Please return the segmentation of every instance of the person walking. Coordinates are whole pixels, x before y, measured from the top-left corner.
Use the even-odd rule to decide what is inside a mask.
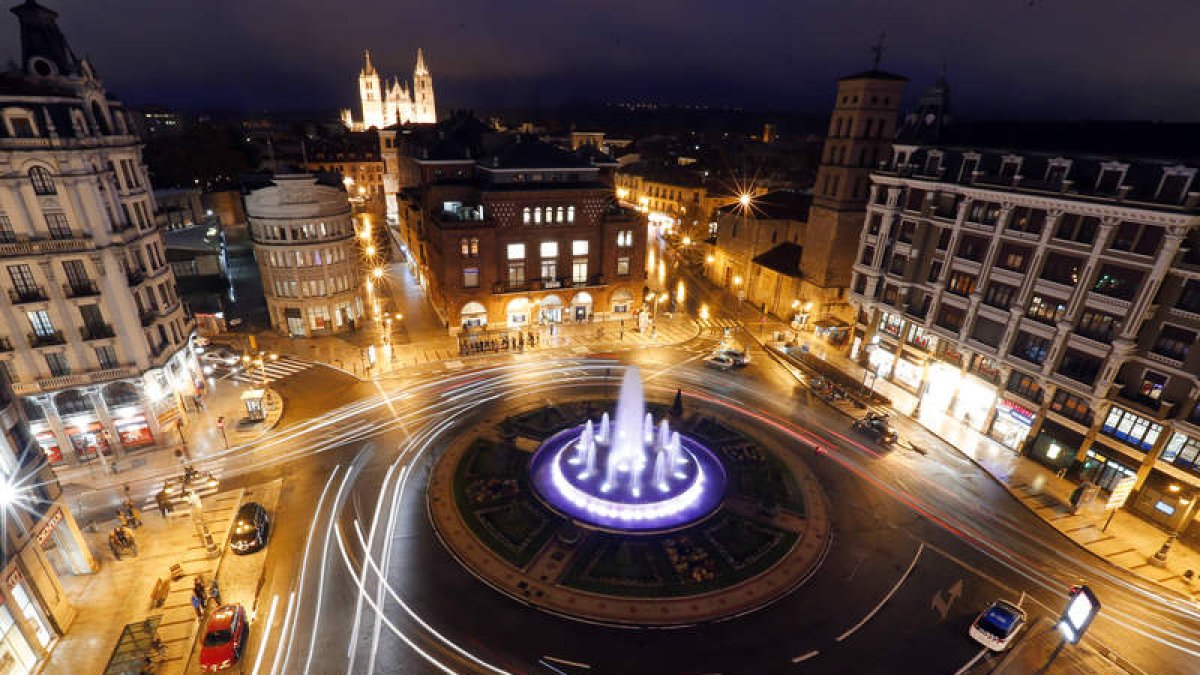
[[[156,503],[160,511],[161,518],[165,519],[170,511],[170,502],[165,490],[161,490],[155,494]]]
[[[195,577],[193,590],[194,594],[200,601],[202,605],[206,602],[206,588],[203,580],[200,575],[196,575]]]
[[[197,619],[201,619],[203,616],[203,605],[201,600],[197,595],[193,594],[191,598],[191,603],[195,613]]]

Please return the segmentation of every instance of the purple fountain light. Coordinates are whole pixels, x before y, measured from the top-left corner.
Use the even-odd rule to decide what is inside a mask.
[[[650,532],[674,529],[708,515],[722,502],[727,478],[720,462],[703,444],[671,430],[665,418],[656,427],[650,413],[645,412],[643,385],[637,367],[628,368],[620,389],[614,423],[605,412],[597,426],[590,419],[580,426],[557,433],[541,445],[531,461],[531,477],[538,494],[553,508],[573,518],[605,529]]]

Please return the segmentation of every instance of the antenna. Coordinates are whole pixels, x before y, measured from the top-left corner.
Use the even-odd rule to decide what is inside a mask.
[[[876,43],[870,49],[873,55],[873,69],[878,70],[880,65],[885,47],[886,32],[882,32],[878,35]]]

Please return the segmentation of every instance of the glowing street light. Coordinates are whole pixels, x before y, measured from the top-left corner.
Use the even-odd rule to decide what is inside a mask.
[[[705,304],[701,306],[699,314],[699,318],[703,320],[708,320],[710,316],[709,307]]]
[[[365,250],[367,256],[372,257],[376,255],[376,248],[372,245],[368,245]]]
[[[751,203],[752,199],[751,195],[748,193],[742,193],[738,198],[740,205],[744,208],[748,207]]]
[[[692,242],[690,236],[684,236],[682,239],[682,244],[685,246],[690,246]]]
[[[384,275],[384,270],[380,267],[376,267],[372,272],[373,277],[376,279],[381,279]]]
[[[706,256],[706,263],[711,264],[715,262],[715,256],[711,254],[710,254]]]
[[[684,303],[686,295],[685,286],[683,280],[679,280],[677,284],[676,291],[676,298],[677,302],[681,304]]]

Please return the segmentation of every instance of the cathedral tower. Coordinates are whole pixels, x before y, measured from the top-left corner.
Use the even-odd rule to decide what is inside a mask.
[[[425,61],[422,49],[418,47],[417,60],[414,70],[412,95],[413,105],[413,122],[422,123],[433,123],[437,121],[433,88],[432,77]]]
[[[364,54],[365,63],[359,77],[360,96],[363,109],[363,129],[383,128],[385,119],[380,76],[371,63],[369,49]]]

